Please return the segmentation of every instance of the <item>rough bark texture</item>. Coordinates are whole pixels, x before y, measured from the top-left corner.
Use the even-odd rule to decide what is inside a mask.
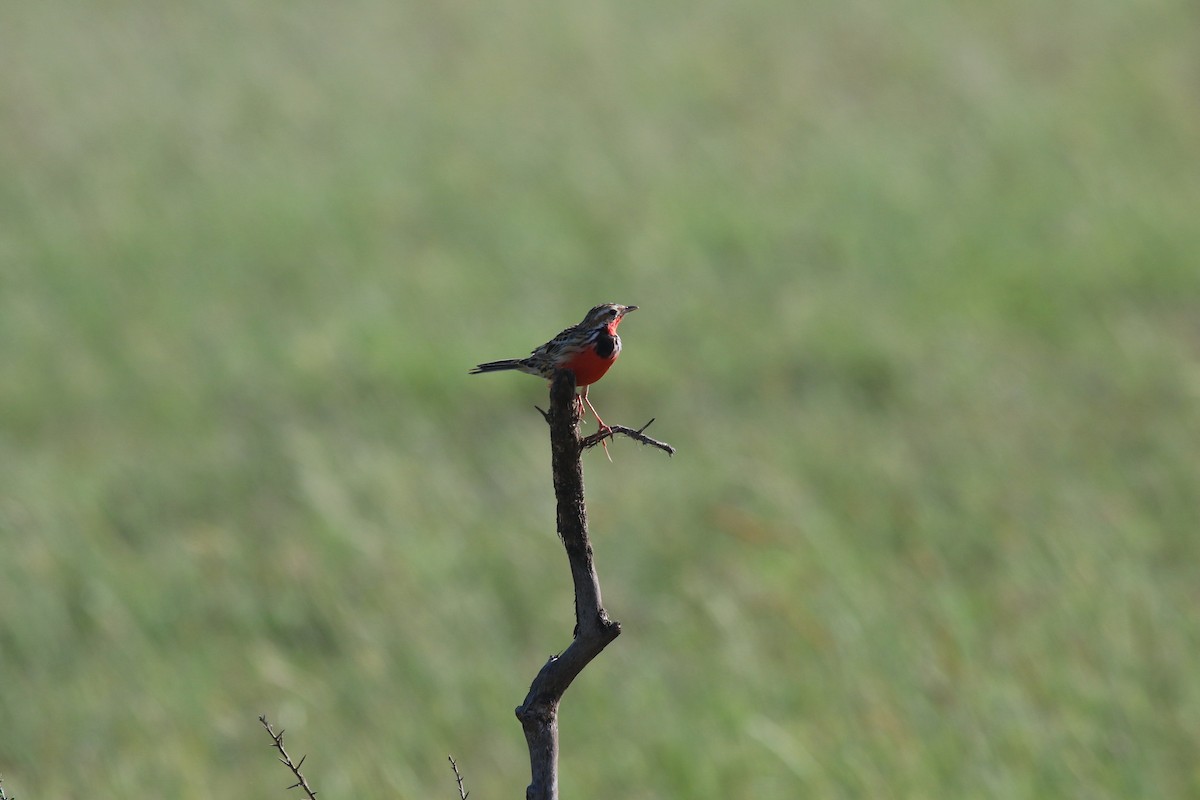
[[[524,730],[531,759],[531,782],[526,791],[527,800],[558,800],[558,731],[557,714],[562,695],[585,666],[621,633],[620,624],[609,619],[602,605],[599,581],[593,564],[593,552],[588,536],[581,456],[584,448],[578,432],[579,412],[575,397],[575,377],[568,371],[562,371],[551,382],[550,411],[546,415],[551,435],[553,483],[557,500],[557,527],[568,557],[575,590],[576,627],[573,641],[560,655],[552,656],[535,677],[524,703],[515,710]]]

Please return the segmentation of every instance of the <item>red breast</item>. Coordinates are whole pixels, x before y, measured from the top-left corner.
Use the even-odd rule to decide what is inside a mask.
[[[582,387],[597,382],[608,370],[616,360],[616,353],[607,358],[601,357],[594,347],[588,347],[564,364],[564,368],[569,369],[574,372],[577,386]]]

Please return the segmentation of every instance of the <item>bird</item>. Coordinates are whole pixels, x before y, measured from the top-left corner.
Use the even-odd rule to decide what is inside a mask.
[[[607,303],[596,306],[589,310],[581,322],[565,329],[552,339],[531,352],[530,356],[522,359],[511,359],[482,363],[470,370],[469,375],[511,370],[552,379],[557,371],[567,369],[574,373],[577,386],[584,390],[578,400],[581,412],[584,404],[590,409],[601,430],[609,430],[588,399],[588,388],[603,377],[619,356],[623,345],[616,330],[626,314],[637,309],[637,305],[625,305]]]

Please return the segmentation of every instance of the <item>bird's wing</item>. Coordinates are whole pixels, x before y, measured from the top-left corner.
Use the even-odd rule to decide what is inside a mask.
[[[526,361],[546,371],[552,371],[576,354],[583,350],[587,344],[586,338],[578,326],[573,326],[562,331],[555,337],[533,351]]]

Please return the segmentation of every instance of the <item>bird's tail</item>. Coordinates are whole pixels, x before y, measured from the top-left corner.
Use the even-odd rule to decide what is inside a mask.
[[[480,364],[468,372],[471,374],[478,374],[498,371],[513,370],[520,370],[523,366],[520,359],[510,359]]]

